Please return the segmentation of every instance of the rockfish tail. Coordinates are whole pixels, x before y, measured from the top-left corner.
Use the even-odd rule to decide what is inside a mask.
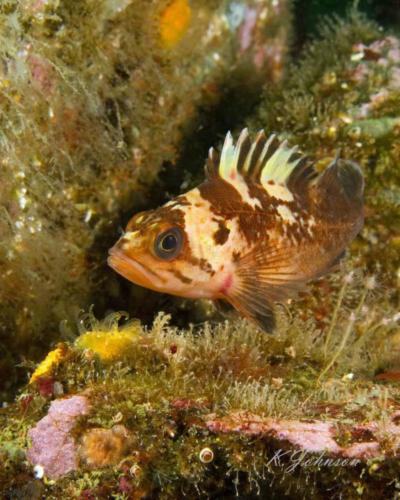
[[[153,290],[185,297],[227,301],[243,315],[268,332],[274,328],[273,303],[285,300],[303,287],[307,282],[328,272],[338,263],[346,248],[363,226],[363,179],[360,169],[355,163],[337,158],[321,173],[317,174],[310,160],[272,134],[269,138],[261,130],[252,143],[245,128],[235,145],[228,132],[220,156],[211,148],[206,165],[206,179],[201,185],[179,196],[157,209],[139,213],[130,220],[125,233],[110,251],[108,262],[111,267],[130,281]]]

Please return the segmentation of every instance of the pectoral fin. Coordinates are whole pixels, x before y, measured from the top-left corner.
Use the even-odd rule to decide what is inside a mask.
[[[294,295],[305,286],[307,279],[299,275],[293,271],[293,264],[294,258],[293,251],[287,251],[276,248],[266,252],[265,248],[258,252],[251,252],[243,257],[238,262],[233,284],[227,295],[227,299],[239,312],[259,326],[263,331],[272,332],[275,326],[275,319],[272,306],[273,302],[280,302]]]
[[[213,302],[215,307],[220,314],[227,317],[235,310],[233,306],[227,301],[222,299],[218,299]]]
[[[268,333],[272,333],[276,325],[275,318],[271,304],[267,301],[265,295],[259,290],[255,290],[254,283],[250,283],[243,284],[241,290],[232,295],[229,299],[231,303],[241,314],[254,323],[262,330]]]

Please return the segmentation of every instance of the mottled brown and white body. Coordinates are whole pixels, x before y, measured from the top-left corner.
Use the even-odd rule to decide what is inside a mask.
[[[191,298],[205,298],[228,301],[240,312],[266,330],[272,330],[274,322],[271,303],[285,299],[301,288],[306,282],[327,272],[338,262],[346,247],[363,225],[363,180],[360,170],[354,163],[337,159],[321,174],[317,175],[309,161],[273,135],[267,138],[261,130],[253,143],[244,129],[235,146],[228,132],[220,157],[211,149],[206,168],[207,177],[204,183],[155,210],[137,214],[129,223],[125,234],[110,251],[109,263],[116,271],[137,284],[159,291]]]

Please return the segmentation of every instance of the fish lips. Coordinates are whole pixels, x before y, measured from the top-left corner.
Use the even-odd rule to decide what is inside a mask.
[[[163,287],[164,280],[162,280],[160,276],[152,270],[132,257],[126,255],[121,249],[114,246],[109,251],[107,262],[110,267],[118,273],[130,281],[138,285],[158,291]]]

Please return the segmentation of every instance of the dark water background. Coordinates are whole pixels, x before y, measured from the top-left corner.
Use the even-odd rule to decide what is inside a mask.
[[[336,15],[340,17],[344,17],[349,8],[356,4],[360,10],[386,28],[390,28],[400,32],[400,0],[361,0],[357,2],[353,0],[295,0],[294,4],[295,8],[296,44],[297,48],[301,47],[305,41],[315,34],[323,16],[330,15]]]

